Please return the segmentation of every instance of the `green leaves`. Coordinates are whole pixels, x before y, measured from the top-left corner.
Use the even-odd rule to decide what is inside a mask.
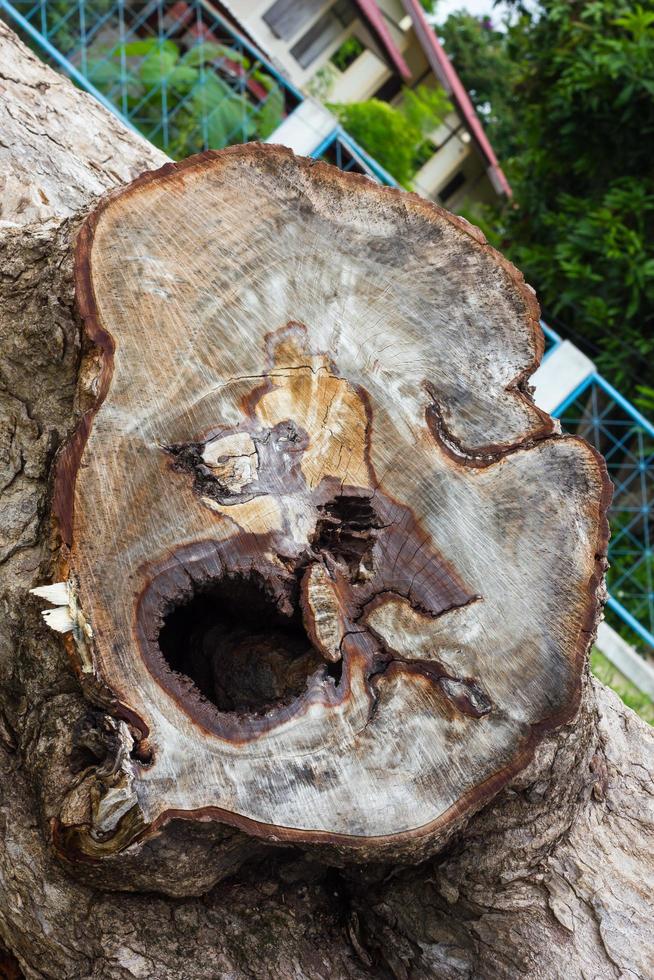
[[[401,112],[387,104],[378,100],[372,99],[366,102],[329,106],[336,114],[345,128],[356,141],[405,187],[410,188],[413,175],[413,149],[416,133]]]
[[[272,85],[263,87],[268,87],[269,94],[260,107],[257,119],[257,129],[258,135],[261,140],[267,139],[281,123],[284,112],[284,95],[279,85],[268,77]]]
[[[452,107],[442,90],[420,85],[414,92],[405,88],[401,107],[396,108],[378,100],[372,99],[365,102],[330,106],[352,137],[393,176],[404,187],[411,189],[413,178],[424,156],[425,137],[437,127]]]
[[[639,385],[636,390],[637,394],[635,398],[635,403],[642,413],[650,417],[654,417],[654,387],[650,387],[645,385]]]
[[[110,49],[97,49],[89,65],[89,78],[98,88],[123,107],[122,99],[126,99],[128,112],[133,112],[143,133],[173,157],[183,157],[207,147],[218,149],[235,142],[243,142],[256,137],[265,139],[277,128],[284,114],[284,94],[277,81],[264,70],[259,62],[253,62],[235,48],[214,42],[202,41],[183,53],[174,41],[148,38]],[[247,90],[248,79],[256,80],[267,94],[261,100]]]
[[[179,52],[175,45],[167,48],[163,46],[172,42],[165,42],[162,46],[151,50],[142,60],[139,70],[140,79],[146,87],[151,88],[161,84],[168,79],[173,70],[177,65],[179,58]],[[128,44],[128,48],[133,46]],[[130,55],[126,49],[126,54]]]
[[[633,9],[621,17],[614,20],[614,24],[618,25],[631,34],[634,40],[638,42],[646,39],[650,29],[654,24],[654,12],[645,10],[641,5],[637,4]]]
[[[331,62],[342,72],[346,71],[350,64],[354,62],[365,50],[364,46],[357,36],[353,35],[345,40],[331,57]]]
[[[452,108],[445,92],[441,87],[431,88],[426,85],[422,84],[413,89],[404,89],[401,110],[409,123],[423,136],[428,136],[440,123]]]
[[[220,149],[232,142],[245,142],[255,133],[254,114],[248,102],[234,92],[227,83],[213,74],[207,74],[193,90],[191,104],[188,111],[202,121],[202,125],[206,128],[206,136],[208,147],[214,149]]]
[[[122,50],[126,58],[137,57],[144,57],[149,56],[158,52],[167,53],[171,53],[178,57],[179,55],[179,50],[176,44],[170,40],[160,40],[155,37],[132,42],[122,45],[118,45],[112,51],[113,56],[120,56]]]
[[[187,66],[196,68],[215,62],[223,61],[226,59],[234,64],[240,64],[246,71],[250,66],[250,61],[236,50],[217,43],[204,41],[197,44],[188,51],[182,58],[182,63]]]
[[[483,216],[494,238],[524,272],[539,294],[546,316],[557,315],[575,336],[584,335],[599,352],[594,356],[603,371],[629,395],[650,370],[654,355],[654,176],[651,147],[654,143],[654,14],[651,3],[636,6],[622,0],[540,0],[531,16],[524,13],[503,32],[488,31],[468,15],[452,15],[442,30],[448,51],[478,106],[485,98],[490,108],[482,114],[514,191],[514,200],[502,211],[495,209]]]

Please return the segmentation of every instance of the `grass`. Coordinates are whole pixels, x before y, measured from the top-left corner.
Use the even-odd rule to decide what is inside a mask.
[[[594,648],[591,654],[591,668],[594,674],[605,684],[610,687],[618,694],[625,704],[634,710],[648,723],[654,725],[654,703],[646,694],[642,692],[623,675],[607,658]]]

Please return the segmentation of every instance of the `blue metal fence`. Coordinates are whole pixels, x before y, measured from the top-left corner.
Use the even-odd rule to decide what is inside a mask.
[[[609,547],[610,568],[607,575],[609,593],[607,617],[632,643],[654,649],[654,520],[652,508],[654,501],[654,426],[600,374],[596,372],[590,375],[552,413],[560,419],[564,429],[582,436],[603,454],[615,490],[609,514],[612,535]],[[543,324],[548,349],[545,356],[553,351],[562,341],[561,336]]]
[[[541,326],[543,331],[545,342],[545,346],[543,360],[545,360],[563,341],[559,334],[541,320]]]
[[[171,156],[183,157],[204,149],[268,137],[303,97],[260,52],[205,0],[147,0],[0,0],[0,11],[44,57]],[[596,372],[554,411],[565,429],[583,436],[604,454],[616,490],[612,506],[608,610],[615,626],[631,632],[630,641],[654,648],[654,573],[652,503],[654,496],[654,426]],[[334,130],[312,155],[350,171],[360,172],[389,186],[396,181],[338,125]],[[544,324],[547,357],[561,342],[561,337]]]

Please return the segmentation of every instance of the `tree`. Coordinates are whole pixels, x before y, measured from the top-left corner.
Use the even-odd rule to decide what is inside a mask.
[[[516,151],[519,140],[520,124],[516,116],[519,112],[519,95],[516,90],[522,75],[521,62],[512,57],[507,30],[495,27],[490,17],[476,17],[462,10],[451,14],[438,29],[449,57],[455,66],[488,133],[496,153],[504,166]]]
[[[494,31],[464,15],[450,17],[442,30],[448,51],[488,125],[514,190],[514,198],[502,212],[487,215],[485,226],[536,286],[544,304],[546,316],[559,317],[574,337],[586,338],[599,365],[623,391],[634,393],[639,380],[647,381],[648,364],[654,352],[654,179],[647,149],[654,133],[654,11],[618,1],[569,3],[565,0],[543,0],[526,10],[517,4],[519,15],[504,32]]]
[[[28,978],[403,977],[646,975],[651,972],[652,818],[646,809],[652,732],[585,671],[584,658],[599,612],[606,529],[603,469],[585,444],[559,435],[528,398],[526,380],[541,351],[534,300],[515,270],[485,245],[477,231],[433,207],[275,149],[239,148],[133,178],[165,162],[160,154],[31,56],[3,25],[3,161],[7,189],[2,234],[3,425],[6,432],[0,681],[0,938]],[[367,707],[370,735],[386,726],[389,749],[373,786],[379,807],[370,807],[343,770],[352,765],[370,780],[381,743],[359,753],[340,731],[332,774],[312,783],[312,724],[322,736],[333,697],[349,685],[344,714]],[[197,693],[205,681],[192,665],[217,642],[233,667],[209,677],[217,713]],[[348,289],[332,294],[287,257],[294,239],[330,281],[342,270]],[[249,665],[256,654],[284,700],[272,717]],[[185,621],[196,592],[204,599],[222,581],[222,618],[208,629],[199,606]],[[324,345],[287,316],[286,302],[332,328]],[[440,723],[446,764],[435,783],[427,750]],[[157,637],[173,673],[147,669],[148,646]],[[253,747],[282,723],[284,736],[257,759]],[[354,630],[348,626],[355,598],[375,591]],[[371,705],[352,686],[362,670],[379,699]],[[268,768],[257,793],[245,793],[249,766]],[[411,834],[426,808],[444,817],[421,835]],[[254,369],[266,319],[270,322],[267,365]],[[240,709],[216,742],[215,715],[230,715],[229,700]],[[265,550],[283,536],[284,555],[269,569]],[[190,793],[221,812],[189,812]],[[295,681],[314,678],[299,712]],[[322,479],[333,468],[344,475],[335,487]],[[172,560],[154,567],[160,541]],[[375,331],[354,340],[370,313]],[[423,330],[439,295],[435,330]],[[193,568],[178,546],[195,546]],[[307,631],[299,638],[289,603]],[[217,556],[232,575],[214,575]],[[196,548],[208,527],[210,551]],[[434,386],[416,384],[424,369]],[[277,247],[261,251],[261,234]]]

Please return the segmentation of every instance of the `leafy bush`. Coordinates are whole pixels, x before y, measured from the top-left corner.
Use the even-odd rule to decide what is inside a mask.
[[[405,89],[403,93],[402,104],[397,108],[379,100],[373,99],[364,102],[335,105],[330,106],[350,135],[404,187],[411,189],[413,177],[424,159],[423,149],[428,133],[436,128],[452,107],[442,89],[431,89],[421,84],[415,90]]]
[[[447,52],[455,66],[487,130],[498,157],[503,162],[514,153],[520,124],[516,117],[516,105],[519,101],[518,86],[524,68],[519,58],[514,58],[510,46],[509,36],[506,31],[495,28],[489,18],[478,18],[464,11],[458,11],[450,15],[438,30]]]
[[[414,173],[413,158],[416,139],[414,129],[400,111],[381,101],[373,99],[365,102],[330,106],[335,112],[348,133],[395,178],[402,186],[409,187]]]
[[[598,366],[620,389],[634,393],[634,369],[639,370],[639,362],[632,356],[635,351],[644,361],[654,356],[654,244],[652,239],[654,208],[654,184],[632,177],[611,180],[603,193],[591,198],[559,192],[554,206],[537,215],[539,238],[533,241],[530,232],[535,226],[532,208],[512,212],[505,231],[512,259],[536,285],[549,313],[578,329],[598,346],[595,359]]]
[[[414,89],[404,88],[400,110],[408,121],[420,135],[420,137],[424,137],[438,126],[452,108],[445,92],[442,88],[431,88],[426,85],[419,85]]]
[[[64,55],[74,54],[76,48],[80,47],[80,14],[76,5],[71,4],[71,0],[48,0],[48,2],[41,2],[38,17],[38,27],[43,33],[47,33],[48,40]],[[87,24],[103,18],[113,7],[115,0],[86,0],[84,7],[84,15]],[[42,50],[37,46],[34,50],[42,57]]]
[[[151,38],[116,47],[107,52],[96,51],[89,63],[88,79],[132,118],[147,138],[175,158],[181,158],[205,148],[219,149],[231,143],[267,138],[281,122],[284,109],[284,97],[279,85],[273,78],[235,49],[216,43],[202,42],[183,53],[174,41]],[[235,90],[220,74],[220,69],[232,69],[237,64],[267,90],[267,97],[258,105],[244,93]]]

